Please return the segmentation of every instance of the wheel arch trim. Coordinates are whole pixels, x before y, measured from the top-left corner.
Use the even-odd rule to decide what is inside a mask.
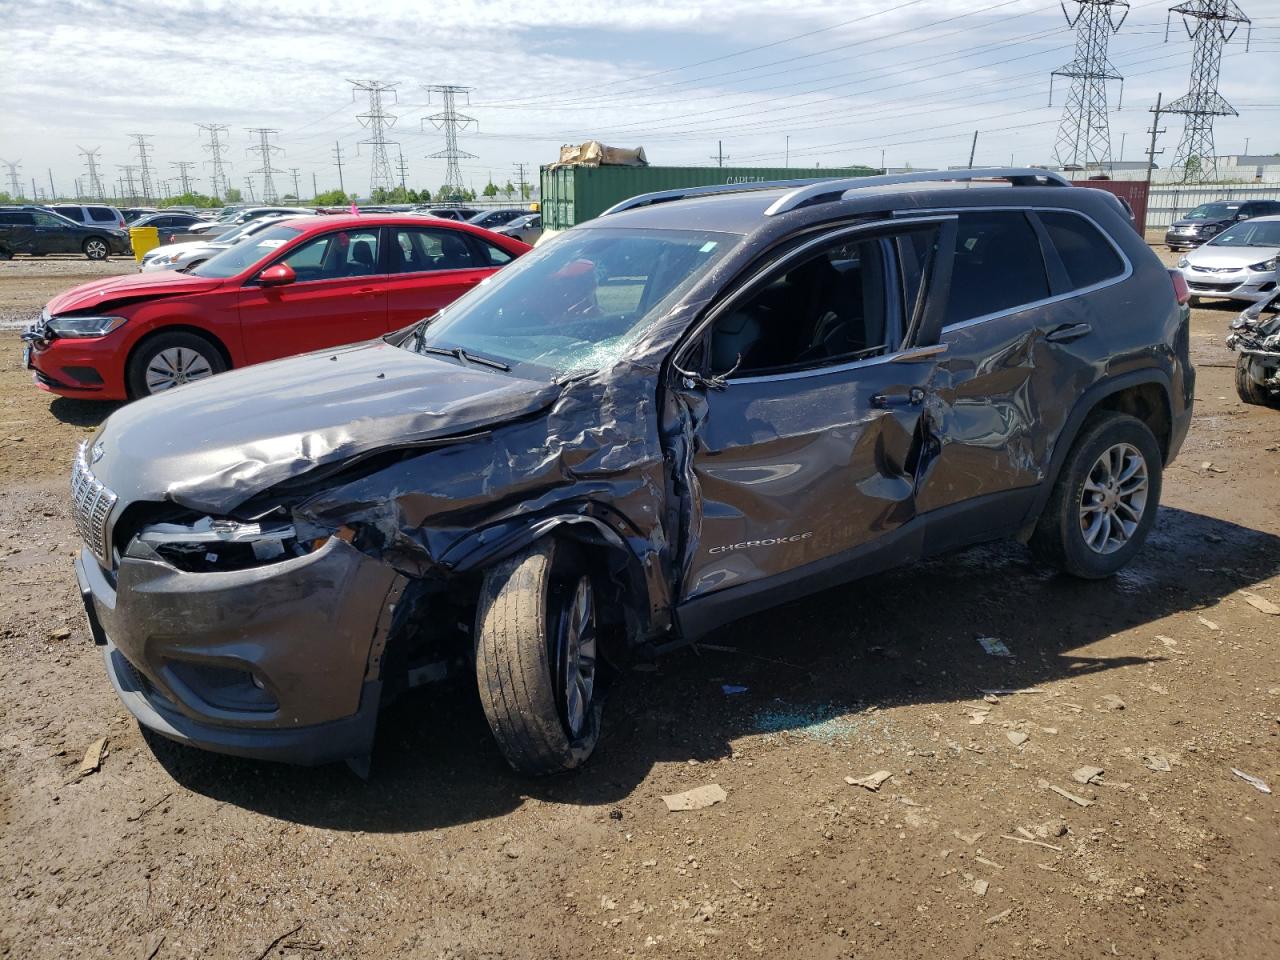
[[[1108,398],[1134,387],[1152,385],[1159,387],[1165,406],[1165,412],[1171,425],[1173,420],[1172,383],[1169,373],[1158,367],[1147,367],[1111,377],[1092,385],[1076,401],[1056,440],[1046,473],[1037,495],[1024,519],[1024,532],[1038,520],[1058,480],[1067,457],[1088,417]],[[1169,451],[1162,450],[1167,462]]]

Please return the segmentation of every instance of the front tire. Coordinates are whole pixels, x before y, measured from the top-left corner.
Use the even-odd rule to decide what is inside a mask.
[[[571,546],[548,538],[489,569],[482,585],[476,620],[475,668],[479,693],[488,723],[504,757],[517,772],[534,777],[576,769],[590,757],[599,737],[601,713],[596,684],[599,643],[596,591],[591,577]]]
[[[157,393],[225,371],[227,366],[220,352],[208,339],[184,331],[161,334],[143,343],[130,358],[126,374],[130,396],[136,399]]]
[[[87,258],[92,261],[103,261],[109,258],[109,247],[106,241],[98,237],[91,237],[85,240],[82,246],[82,250]]]
[[[1236,387],[1239,398],[1246,403],[1255,405],[1272,406],[1276,404],[1269,391],[1259,383],[1252,375],[1252,364],[1247,357],[1237,355],[1235,378]]]
[[[1161,491],[1163,459],[1157,441],[1147,425],[1133,416],[1108,411],[1091,417],[1073,444],[1029,544],[1035,557],[1083,580],[1110,577],[1124,567],[1141,548],[1155,520]]]

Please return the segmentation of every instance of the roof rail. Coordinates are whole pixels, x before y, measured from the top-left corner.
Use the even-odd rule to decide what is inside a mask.
[[[600,216],[604,216],[640,207],[689,198],[726,193],[744,192],[785,187],[799,188],[815,184],[833,182],[832,178],[807,178],[789,180],[759,181],[680,188],[641,194],[622,201],[606,209]]]
[[[764,213],[768,216],[781,214],[809,205],[842,199],[845,193],[853,189],[915,183],[1003,179],[1015,186],[1071,186],[1071,182],[1058,172],[1039,168],[981,168],[977,169],[937,171],[826,180],[792,190],[772,204]]]

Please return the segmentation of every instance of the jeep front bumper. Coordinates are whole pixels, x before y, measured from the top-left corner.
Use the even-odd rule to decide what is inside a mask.
[[[121,700],[142,725],[171,739],[216,752],[309,765],[367,756],[371,749],[381,691],[381,658],[395,602],[404,580],[390,568],[333,538],[312,554],[248,569],[209,573],[183,572],[160,560],[122,557],[113,579],[86,548],[74,563],[94,639],[102,648],[107,672]]]

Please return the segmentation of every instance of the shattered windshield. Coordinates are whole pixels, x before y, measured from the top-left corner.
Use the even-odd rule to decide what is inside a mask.
[[[597,369],[614,361],[646,328],[742,239],[738,235],[702,231],[578,228],[521,257],[433,319],[418,336],[405,341],[404,348],[424,352],[458,351],[507,364],[541,368],[541,376]],[[536,369],[521,372],[537,376]]]
[[[1236,224],[1208,242],[1215,246],[1242,247],[1280,247],[1280,220],[1269,220],[1267,221],[1247,221]]]

